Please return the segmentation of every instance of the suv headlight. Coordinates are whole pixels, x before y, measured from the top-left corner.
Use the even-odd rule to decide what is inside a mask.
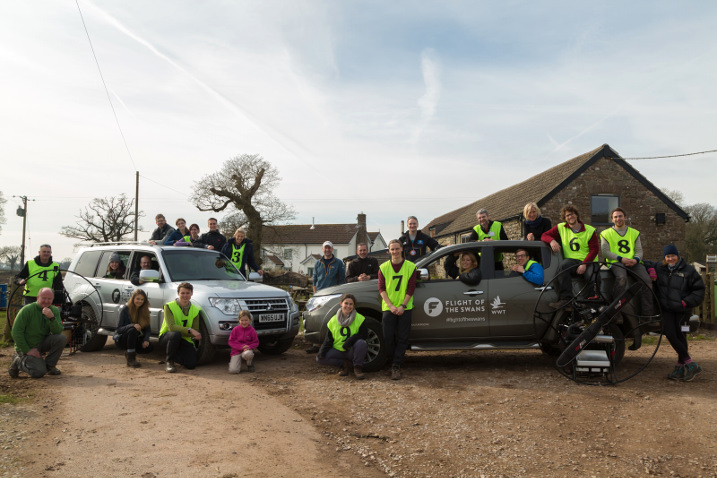
[[[299,312],[299,308],[298,306],[293,299],[289,298],[288,300],[289,304],[289,311],[290,315],[292,315]]]
[[[325,304],[333,299],[340,298],[342,294],[331,294],[333,295],[320,296],[318,297],[314,296],[307,302],[306,307],[306,311],[310,313],[319,308],[325,305]]]
[[[242,300],[238,299],[213,297],[215,298],[209,298],[209,302],[213,307],[217,308],[225,314],[237,316],[240,311],[247,308]]]

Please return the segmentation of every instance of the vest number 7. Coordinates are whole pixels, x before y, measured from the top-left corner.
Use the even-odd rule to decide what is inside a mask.
[[[402,275],[395,275],[397,276],[393,276],[393,281],[397,280],[397,284],[395,290],[396,292],[400,291],[400,288],[403,277]]]

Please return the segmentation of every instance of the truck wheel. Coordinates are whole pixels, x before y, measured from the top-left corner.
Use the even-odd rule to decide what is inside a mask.
[[[200,340],[197,352],[198,360],[198,364],[206,364],[212,361],[216,351],[216,347],[210,343],[208,330],[203,319],[202,321],[200,317],[200,324],[199,331],[203,339]]]
[[[387,347],[384,341],[382,330],[382,326],[380,322],[370,317],[366,317],[365,322],[368,330],[367,339],[367,343],[368,347],[366,360],[362,369],[366,372],[374,372],[380,370],[384,365],[387,359]]]
[[[290,349],[293,343],[294,337],[286,339],[277,339],[274,337],[260,337],[258,349],[263,353],[269,355],[278,355],[283,353]]]
[[[78,329],[76,331],[79,335],[78,339],[82,345],[79,347],[79,351],[88,352],[101,350],[104,346],[107,340],[107,335],[98,334],[99,324],[97,320],[95,312],[92,306],[88,304],[84,304],[82,307],[82,311]]]

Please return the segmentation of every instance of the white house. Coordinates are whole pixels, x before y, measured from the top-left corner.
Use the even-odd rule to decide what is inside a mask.
[[[367,242],[370,252],[385,249],[387,245],[380,232],[366,232],[366,214],[359,214],[355,224],[314,224],[271,226],[264,226],[262,253],[266,267],[277,265],[276,261],[267,262],[266,258],[271,255],[276,256],[283,264],[283,269],[289,271],[312,275],[315,263],[323,254],[322,246],[325,241],[331,241],[334,246],[334,255],[341,259],[355,254],[357,243]]]

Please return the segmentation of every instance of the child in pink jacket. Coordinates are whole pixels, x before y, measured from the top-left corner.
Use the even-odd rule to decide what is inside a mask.
[[[246,310],[242,310],[239,314],[239,325],[233,328],[227,343],[231,348],[231,357],[229,365],[229,373],[240,373],[241,367],[241,359],[244,359],[247,363],[248,372],[254,372],[255,370],[253,363],[254,351],[259,345],[259,340],[256,331],[251,325],[252,316],[250,312]]]

